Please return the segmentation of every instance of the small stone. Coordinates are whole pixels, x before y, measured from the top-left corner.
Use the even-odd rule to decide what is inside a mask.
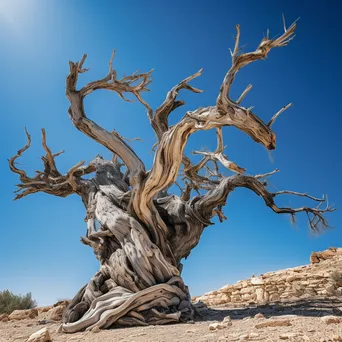
[[[332,337],[332,341],[337,342],[338,342],[342,341],[342,336],[340,335],[333,335]]]
[[[223,322],[228,323],[226,322],[231,322],[231,317],[230,316],[226,316],[225,318],[224,316]]]
[[[292,339],[298,336],[297,334],[293,333],[285,333],[287,334],[283,334],[278,337],[282,340]]]
[[[51,341],[49,330],[47,328],[43,328],[34,333],[28,338],[27,342],[46,342]]]
[[[258,313],[253,317],[256,319],[262,319],[266,317],[262,314],[262,313]]]
[[[286,326],[290,326],[292,325],[289,320],[268,320],[268,321],[255,325],[255,328],[260,329],[268,327],[273,327]]]
[[[326,324],[329,325],[329,324],[333,324],[340,323],[342,320],[341,318],[334,316],[325,316],[320,319]]]
[[[249,336],[249,334],[242,334],[244,335],[240,335],[239,338],[240,341],[247,340],[248,340]]]
[[[216,330],[223,329],[227,327],[227,324],[225,323],[213,323],[209,325],[209,330],[213,331]]]
[[[249,334],[249,338],[256,338],[260,336],[259,334],[252,332],[250,333]]]

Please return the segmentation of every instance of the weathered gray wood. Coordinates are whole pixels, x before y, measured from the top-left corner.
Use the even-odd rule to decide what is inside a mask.
[[[239,53],[240,30],[238,26],[235,46],[232,52],[232,66],[225,76],[215,105],[186,112],[183,118],[173,126],[169,126],[168,119],[173,110],[183,105],[184,101],[178,99],[179,91],[185,89],[197,93],[202,91],[189,85],[190,81],[201,75],[202,70],[190,76],[171,89],[163,103],[154,111],[140,95],[151,81],[151,72],[118,78],[113,66],[114,52],[109,64],[109,73],[103,79],[88,83],[78,91],[77,82],[79,75],[87,71],[83,66],[86,54],[79,63],[70,62],[70,70],[66,84],[66,93],[70,102],[69,115],[76,128],[109,149],[115,156],[109,162],[98,156],[86,166],[81,161],[63,175],[58,170],[54,159],[62,152],[53,154],[47,145],[45,130],[42,131],[42,144],[46,154],[42,159],[45,171],[36,171],[35,176],[29,177],[25,171],[15,167],[15,161],[30,147],[31,137],[26,131],[28,142],[9,162],[11,170],[20,176],[16,200],[38,191],[62,197],[77,193],[85,204],[87,231],[81,242],[91,247],[100,263],[100,269],[76,295],[64,314],[61,330],[68,333],[92,329],[96,327],[104,329],[113,325],[124,326],[156,324],[185,321],[194,317],[202,309],[191,304],[190,294],[181,277],[182,259],[187,257],[198,243],[204,229],[212,224],[211,220],[216,214],[221,221],[226,218],[222,210],[230,193],[239,187],[248,188],[263,198],[267,206],[277,213],[286,213],[293,216],[297,213],[304,212],[308,215],[310,226],[313,230],[320,230],[328,225],[323,213],[335,210],[331,207],[319,208],[326,198],[319,199],[305,194],[286,190],[273,193],[268,191],[264,179],[279,170],[254,176],[243,174],[246,170],[230,160],[224,152],[222,126],[235,126],[268,149],[274,149],[276,136],[270,127],[282,112],[291,105],[285,106],[266,124],[257,116],[239,104],[251,88],[250,84],[236,102],[229,97],[230,88],[239,69],[256,60],[265,58],[272,48],[286,45],[293,37],[296,25],[292,24],[278,39],[264,38],[255,51],[248,53]],[[99,89],[114,91],[125,100],[124,93],[131,93],[144,105],[157,138],[155,158],[152,170],[146,171],[143,162],[118,132],[109,132],[87,117],[84,107],[84,98]],[[214,152],[198,151],[194,153],[204,155],[196,165],[183,152],[189,137],[198,131],[216,129],[218,145]],[[275,204],[275,197],[288,194],[306,197],[319,203],[318,207],[280,208]],[[171,195],[167,192],[180,177],[185,185],[180,196]],[[219,169],[221,165],[237,174],[223,178]],[[210,163],[214,164],[214,170],[209,168]],[[122,165],[126,167],[125,173],[121,169]],[[193,190],[198,193],[192,198]]]

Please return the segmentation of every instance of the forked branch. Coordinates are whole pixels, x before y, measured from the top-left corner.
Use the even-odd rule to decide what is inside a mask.
[[[62,175],[57,169],[54,158],[61,154],[63,152],[59,152],[53,155],[46,142],[46,134],[44,129],[42,129],[42,143],[43,147],[46,152],[46,155],[42,157],[44,165],[44,171],[36,171],[36,175],[33,177],[29,177],[24,170],[18,169],[15,165],[15,161],[30,147],[31,141],[31,137],[25,128],[27,139],[26,145],[18,151],[16,155],[9,159],[9,165],[12,172],[19,174],[21,183],[17,185],[18,188],[16,192],[17,193],[15,200],[19,199],[32,193],[43,192],[57,196],[65,197],[73,193],[80,193],[83,180],[82,181],[81,176],[92,173],[96,170],[92,165],[84,166],[84,161],[79,162],[68,171],[66,175]]]
[[[88,83],[84,87],[79,90],[76,89],[78,77],[78,74],[86,71],[86,69],[81,69],[86,58],[85,54],[80,62],[69,62],[70,68],[70,72],[67,78],[66,89],[66,93],[71,105],[69,109],[70,118],[77,129],[101,144],[120,157],[123,161],[130,171],[130,179],[131,185],[138,184],[145,173],[145,167],[143,163],[136,154],[120,135],[115,132],[110,132],[98,125],[93,121],[87,118],[84,108],[83,102],[85,97],[94,91],[100,89],[108,90],[116,92],[121,98],[125,100],[124,93],[132,93],[148,110],[149,117],[151,120],[152,111],[148,105],[142,98],[140,93],[144,91],[148,91],[147,85],[152,81],[151,76],[152,70],[146,73],[140,74],[136,72],[130,76],[126,76],[118,80],[116,72],[112,67],[114,56],[114,51],[109,64],[109,73],[102,79]]]
[[[156,109],[154,116],[152,122],[151,121],[152,126],[156,133],[159,141],[161,138],[163,133],[167,131],[169,128],[168,122],[168,118],[171,112],[177,108],[185,104],[185,102],[181,100],[181,101],[177,100],[178,93],[182,89],[186,89],[195,93],[201,93],[202,90],[193,87],[188,84],[190,81],[200,76],[201,76],[203,69],[200,69],[198,72],[188,77],[172,88],[168,93],[165,100],[161,106]]]
[[[293,217],[298,213],[305,212],[308,217],[310,229],[314,231],[319,231],[323,230],[329,226],[324,214],[328,212],[332,212],[336,209],[329,205],[327,199],[324,197],[320,199],[309,195],[308,194],[285,190],[272,193],[267,190],[265,183],[258,180],[261,178],[274,173],[275,171],[268,174],[258,176],[236,175],[229,177],[223,178],[218,186],[210,191],[199,200],[195,205],[196,211],[202,215],[207,219],[215,214],[217,209],[216,208],[224,204],[230,192],[232,192],[235,188],[240,187],[248,188],[264,199],[266,205],[272,209],[275,213],[282,214],[289,214]],[[314,207],[309,207],[305,206],[296,208],[284,207],[278,207],[275,203],[275,197],[284,194],[288,194],[307,198],[319,202],[318,206]],[[325,202],[327,207],[323,208],[319,207]]]
[[[209,159],[207,160],[218,161],[226,168],[234,172],[242,174],[246,171],[246,169],[239,166],[235,163],[229,160],[227,156],[223,153],[224,150],[222,133],[222,129],[221,127],[216,129],[217,138],[218,142],[217,148],[215,152],[194,151],[193,154],[199,154],[203,155]],[[204,157],[203,162],[205,159]]]

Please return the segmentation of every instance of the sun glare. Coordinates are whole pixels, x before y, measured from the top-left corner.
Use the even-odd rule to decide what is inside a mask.
[[[26,28],[28,23],[33,21],[33,8],[35,4],[35,0],[0,0],[0,26],[6,25],[10,25],[13,30],[17,31]]]

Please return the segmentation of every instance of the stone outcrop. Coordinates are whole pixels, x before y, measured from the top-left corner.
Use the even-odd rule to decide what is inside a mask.
[[[321,297],[328,298],[342,295],[342,287],[340,283],[334,280],[332,276],[334,272],[342,270],[342,248],[332,248],[323,252],[317,252],[319,262],[314,262],[308,265],[273,272],[269,272],[256,277],[253,276],[249,279],[240,281],[232,285],[227,285],[218,290],[206,293],[202,296],[192,298],[196,301],[201,301],[209,305],[213,305],[228,304],[235,307],[254,305],[259,305],[308,299],[312,298]]]
[[[325,260],[333,258],[337,256],[342,256],[342,248],[338,248],[330,247],[329,249],[321,252],[313,252],[310,256],[310,262],[313,263],[318,263],[322,260]]]

